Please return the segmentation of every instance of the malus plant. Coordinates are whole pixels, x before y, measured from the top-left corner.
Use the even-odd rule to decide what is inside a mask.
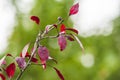
[[[17,66],[20,70],[20,71],[16,79],[16,80],[20,80],[21,76],[23,76],[23,74],[28,67],[29,66],[33,65],[31,64],[39,65],[43,67],[43,69],[46,69],[47,63],[46,65],[47,60],[51,59],[52,60],[56,63],[57,63],[57,61],[51,57],[49,51],[47,47],[43,45],[41,45],[41,40],[48,38],[57,38],[58,40],[58,44],[60,48],[60,51],[63,51],[67,46],[67,40],[72,41],[77,41],[79,44],[83,52],[84,52],[84,50],[83,46],[81,42],[76,35],[78,34],[78,30],[77,30],[73,28],[68,28],[63,24],[64,20],[62,17],[58,17],[58,19],[57,23],[56,23],[49,25],[46,26],[44,31],[40,32],[39,32],[37,36],[33,47],[31,51],[32,52],[28,52],[29,46],[30,48],[30,43],[26,44],[22,51],[21,51],[20,55],[16,57],[12,56],[12,54],[8,54],[4,56],[4,57],[0,59],[0,78],[3,80],[12,80],[13,77],[15,73],[16,69]],[[71,16],[77,14],[79,10],[79,3],[77,3],[73,5],[70,9],[68,17],[69,16]],[[64,77],[60,71],[55,67],[51,65],[47,65],[53,68],[56,72],[58,76],[60,79],[61,80],[65,80]],[[30,19],[35,22],[35,23],[39,25],[40,24],[40,20],[39,17],[35,16],[31,16],[31,18]],[[57,31],[55,36],[52,36],[48,35],[50,31],[54,30],[52,29],[56,29]],[[11,63],[7,65],[6,60],[7,57],[12,57],[14,59]],[[37,61],[41,60],[40,61],[40,62]]]

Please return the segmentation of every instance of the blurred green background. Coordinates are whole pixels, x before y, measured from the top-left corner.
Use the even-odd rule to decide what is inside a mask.
[[[58,65],[51,61],[46,62],[56,67],[61,71],[65,78],[65,80],[120,80],[120,34],[120,17],[119,17],[112,21],[114,26],[113,29],[112,34],[105,36],[101,35],[95,36],[86,37],[86,38],[79,36],[79,37],[85,48],[85,55],[82,55],[81,49],[77,43],[78,42],[74,42],[66,41],[68,42],[67,47],[63,52],[60,52],[59,47],[57,43],[57,39],[48,39],[43,41],[43,44],[48,47],[51,56],[55,58],[58,62]],[[10,53],[15,56],[19,55],[24,46],[29,42],[31,43],[31,48],[35,41],[35,39],[39,31],[44,29],[46,25],[51,24],[56,22],[58,17],[60,16],[64,18],[68,15],[69,9],[73,4],[73,0],[64,0],[61,2],[59,2],[55,0],[36,0],[34,6],[29,14],[25,14],[21,13],[17,5],[16,4],[16,0],[11,1],[16,8],[17,12],[16,17],[16,21],[17,25],[14,28],[12,35],[9,40],[9,44],[5,52],[6,53]],[[26,70],[21,79],[22,80],[60,80],[56,73],[51,67],[47,66],[47,70],[43,70],[41,66],[31,66]],[[39,26],[30,20],[30,15],[34,15],[39,16],[40,20],[40,24]],[[72,20],[69,19],[63,23],[67,25],[65,26],[73,26]],[[16,77],[19,71],[18,69],[14,77]],[[54,32],[50,34],[54,35],[56,33]],[[9,57],[9,62],[11,62],[10,58]],[[86,58],[88,59],[83,59]]]

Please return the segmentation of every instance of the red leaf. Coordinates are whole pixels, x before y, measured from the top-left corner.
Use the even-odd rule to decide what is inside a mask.
[[[28,52],[27,52],[25,56],[25,57],[29,57],[30,59],[30,56]],[[20,57],[22,57],[22,53],[20,53]]]
[[[29,43],[26,45],[25,46],[22,51],[22,56],[24,59],[27,53],[27,51],[29,47]]]
[[[1,80],[6,80],[5,76],[4,75],[0,73],[0,77],[1,79],[0,80],[3,79]]]
[[[65,25],[63,23],[60,27],[60,31],[61,33],[65,33]]]
[[[53,69],[54,69],[61,80],[64,80],[64,78],[62,74],[57,68],[53,67]]]
[[[17,63],[19,68],[24,69],[26,67],[26,63],[24,58],[20,57],[17,57],[16,60]]]
[[[25,57],[29,57],[30,59],[30,54],[27,52],[25,56]]]
[[[38,63],[38,59],[33,57],[31,60],[32,62],[37,63]]]
[[[49,54],[49,52],[46,47],[42,46],[41,45],[38,49],[38,54],[40,58],[40,60],[44,60],[42,61],[46,60],[44,61],[48,60]]]
[[[38,61],[38,59],[33,57],[31,60],[32,62],[37,63]],[[27,52],[25,56],[26,58],[27,56],[30,60],[30,56],[31,57],[29,53]],[[22,57],[22,53],[20,53],[20,57]]]
[[[67,43],[66,39],[64,35],[60,35],[58,38],[58,45],[60,46],[60,50],[63,51],[66,47]]]
[[[6,56],[14,57],[12,55],[8,53]]]
[[[74,41],[74,38],[72,36],[68,35],[66,36],[68,40],[73,41]]]
[[[22,53],[20,53],[20,57],[22,57]]]
[[[71,28],[66,28],[66,30],[69,30],[75,32],[77,34],[78,34],[78,30]]]
[[[69,16],[72,15],[76,14],[79,10],[79,3],[77,3],[73,5],[70,9]]]
[[[39,17],[35,16],[31,16],[31,20],[35,21],[37,25],[38,23],[39,25],[40,21]]]
[[[56,28],[57,28],[57,25],[55,24],[52,25]]]
[[[40,58],[42,65],[43,63],[43,67],[45,70],[46,66],[46,60],[48,60],[49,54],[49,52],[47,48],[43,46],[39,46],[38,49],[38,54]]]
[[[0,60],[0,67],[3,63],[4,64],[6,56],[5,56],[1,59]]]
[[[14,63],[11,63],[11,64],[7,66],[6,71],[7,76],[10,78],[12,78],[14,75],[16,67]]]

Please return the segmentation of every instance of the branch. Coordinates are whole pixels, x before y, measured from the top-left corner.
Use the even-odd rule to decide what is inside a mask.
[[[42,39],[49,38],[54,38],[58,36],[54,36],[50,37],[51,36],[47,37],[49,36],[45,37],[46,33],[47,34],[45,30],[44,31],[43,33],[39,32],[37,38],[36,36],[36,40],[34,44],[34,48],[31,54],[31,56],[27,63],[26,67],[22,70],[21,71],[18,75],[16,79],[16,80],[20,80],[20,79],[25,71],[31,64],[31,60],[36,52],[39,46],[39,44]],[[56,26],[60,25],[63,21],[62,17],[60,20],[59,19],[57,23],[55,23]],[[48,32],[54,29],[55,28],[56,28],[53,24],[52,28],[50,28]]]

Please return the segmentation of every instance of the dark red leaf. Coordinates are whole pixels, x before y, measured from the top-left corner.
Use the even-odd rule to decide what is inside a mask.
[[[26,67],[26,63],[24,58],[20,57],[17,57],[16,60],[17,63],[19,68],[24,69]]]
[[[58,40],[58,44],[60,47],[61,52],[62,51],[66,48],[67,42],[65,36],[61,34],[62,35],[59,35]]]
[[[6,56],[14,57],[12,55],[8,53]]]
[[[38,23],[39,25],[40,21],[39,17],[35,16],[31,16],[31,20],[35,21],[37,25]]]
[[[38,59],[33,57],[31,60],[32,62],[37,63],[38,63]]]
[[[6,80],[5,76],[4,75],[0,73],[0,80],[3,79],[1,80]]]
[[[14,75],[16,68],[15,64],[13,63],[11,63],[11,64],[7,66],[6,71],[7,76],[10,78],[12,78]]]
[[[57,28],[57,25],[55,24],[52,25],[56,28]]]
[[[62,74],[57,68],[53,67],[53,69],[54,69],[61,80],[64,80],[64,78]]]
[[[68,35],[66,36],[69,41],[74,41],[74,38],[72,36]]]
[[[27,52],[25,56],[25,57],[29,57],[30,59],[30,54]]]
[[[79,10],[79,3],[77,3],[73,5],[70,9],[69,16],[72,15],[76,14]]]
[[[25,57],[29,57],[30,59],[30,55],[27,51]],[[22,53],[20,53],[20,57],[22,57]]]
[[[66,30],[69,30],[75,32],[77,34],[78,34],[78,30],[71,28],[66,28]]]
[[[22,51],[20,54],[20,57],[22,57]]]
[[[60,27],[60,31],[61,33],[65,33],[65,25],[63,23]]]

